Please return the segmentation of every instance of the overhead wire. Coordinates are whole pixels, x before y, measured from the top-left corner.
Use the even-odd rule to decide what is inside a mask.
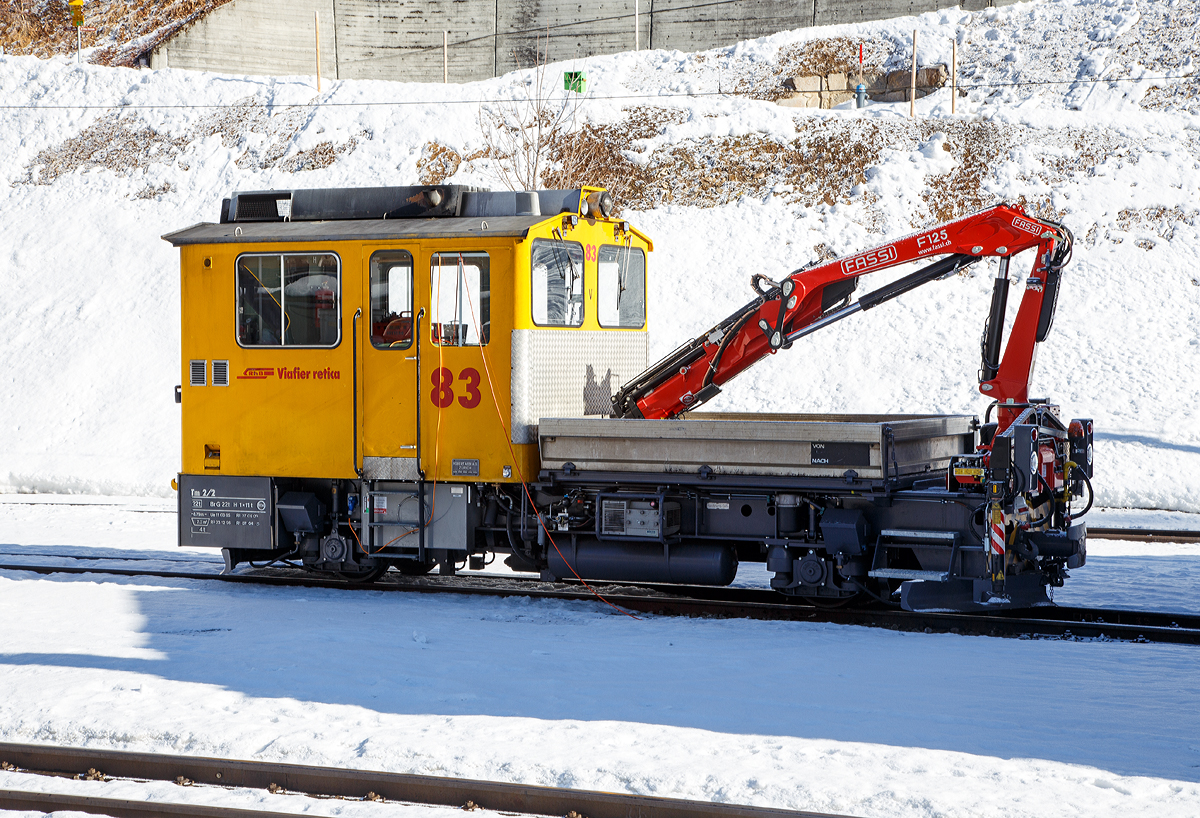
[[[107,105],[101,104],[12,104],[0,105],[0,110],[204,110],[243,107],[245,102],[228,103],[148,104],[124,103]],[[1157,82],[1161,81],[1196,82],[1200,77],[1192,75],[1178,76],[1163,75],[1147,77],[1113,77],[1075,78],[1060,80],[1017,80],[1005,82],[978,82],[956,85],[959,90],[1081,84]],[[340,102],[332,101],[296,103],[270,103],[271,107],[283,109],[300,108],[402,106],[435,104],[474,105],[505,101],[500,99],[479,98],[455,100],[404,100]],[[482,35],[450,43],[448,47],[462,46],[484,41],[554,31],[561,29],[632,18],[632,13],[553,24],[549,26]],[[664,92],[581,96],[580,101],[608,101],[663,98],[692,98],[738,96],[740,94],[718,91]],[[709,2],[669,9],[671,13],[737,3],[743,0],[713,0]],[[401,57],[442,49],[441,44],[403,50]]]
[[[363,107],[398,107],[420,105],[478,105],[510,101],[499,97],[495,98],[366,101],[314,101],[298,103],[266,103],[265,107],[276,109]],[[246,107],[246,102],[200,104],[111,104],[0,105],[0,110],[38,111],[43,110],[216,110]],[[1172,76],[1073,79],[1069,80],[1041,80],[964,84],[956,85],[959,90],[1037,86],[1109,83],[1134,83],[1163,81],[1200,82],[1200,76]],[[741,97],[755,99],[742,94],[720,91],[689,91],[580,96],[579,103],[590,102],[659,99],[690,99],[710,97]]]

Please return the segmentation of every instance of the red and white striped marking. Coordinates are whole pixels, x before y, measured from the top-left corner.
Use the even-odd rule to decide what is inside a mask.
[[[1003,557],[1005,552],[1005,537],[1004,524],[995,522],[991,526],[991,530],[990,543],[992,552],[997,556]]]

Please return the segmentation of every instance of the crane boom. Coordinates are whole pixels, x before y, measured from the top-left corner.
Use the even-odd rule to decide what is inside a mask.
[[[1030,216],[1017,204],[998,204],[985,210],[924,230],[847,257],[827,261],[796,270],[778,283],[756,274],[751,280],[758,297],[705,333],[684,344],[625,385],[613,399],[614,417],[655,419],[675,417],[696,408],[719,393],[724,384],[766,356],[790,347],[795,340],[855,313],[870,309],[928,282],[945,277],[985,257],[999,257],[1000,266],[983,340],[979,390],[1002,404],[1026,404],[1037,344],[1044,340],[1052,323],[1062,268],[1069,260],[1073,238],[1064,225]],[[1009,258],[1023,251],[1036,248],[1037,254],[1003,357],[998,359],[1007,295]],[[859,277],[908,263],[939,257],[936,261],[851,303],[850,298]],[[1002,430],[1017,417],[1017,410],[1000,411]]]

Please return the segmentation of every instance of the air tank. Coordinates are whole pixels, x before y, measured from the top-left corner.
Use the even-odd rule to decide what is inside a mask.
[[[573,548],[568,540],[558,542],[558,549],[548,548],[548,570],[559,579],[572,579],[577,574],[585,579],[610,581],[651,582],[722,586],[730,584],[735,577],[738,563],[735,552],[730,546],[717,543],[681,543],[667,545],[625,542],[609,542],[592,539],[579,539]]]

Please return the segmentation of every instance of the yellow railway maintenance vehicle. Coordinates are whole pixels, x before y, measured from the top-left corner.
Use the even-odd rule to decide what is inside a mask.
[[[354,580],[372,579],[393,564],[405,572],[425,572],[437,564],[447,573],[470,555],[482,555],[487,537],[476,530],[505,511],[497,497],[520,500],[516,493],[480,498],[480,490],[537,478],[537,419],[610,414],[613,390],[647,367],[645,276],[650,240],[614,215],[611,196],[601,188],[514,193],[445,186],[244,192],[223,202],[220,224],[201,224],[163,237],[181,249],[183,458],[179,480],[180,544],[222,547],[228,564],[286,556]]]
[[[1037,349],[1049,334],[1073,240],[1069,229],[1004,203],[843,258],[814,262],[777,282],[756,273],[752,302],[648,368],[646,314],[648,238],[618,217],[605,190],[498,192],[446,186],[241,192],[223,203],[220,223],[197,225],[165,237],[181,249],[183,460],[178,482],[180,544],[221,548],[228,565],[279,561],[366,582],[389,570],[451,573],[502,554],[509,566],[546,577],[720,585],[732,582],[740,562],[765,563],[771,586],[784,594],[834,602],[860,596],[897,601],[908,609],[983,609],[1049,604],[1047,590],[1086,560],[1086,527],[1073,501],[1091,492],[1092,422],[1061,420],[1058,407],[1027,395]],[[984,332],[978,390],[993,400],[982,425],[973,416],[881,416],[725,415],[692,413],[739,373],[816,331],[990,257],[1000,261]],[[1034,265],[1001,356],[1011,258],[1033,252]],[[860,276],[910,263],[926,265],[852,301]]]

